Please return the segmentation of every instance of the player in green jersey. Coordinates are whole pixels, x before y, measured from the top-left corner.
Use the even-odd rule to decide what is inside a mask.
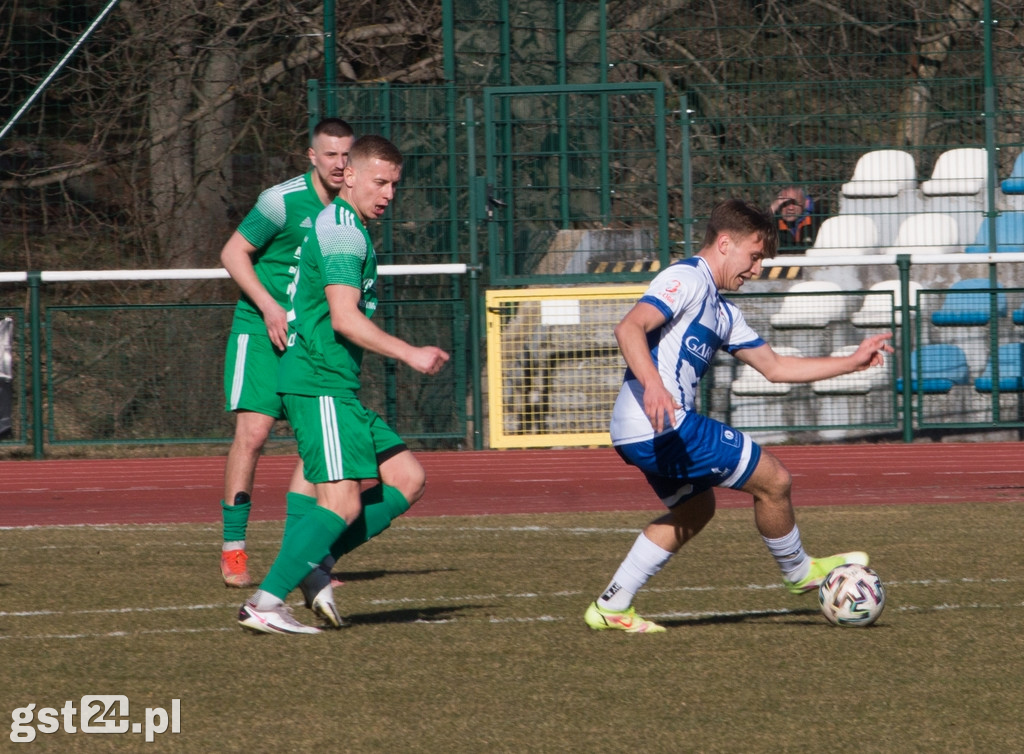
[[[297,253],[315,218],[334,198],[342,184],[343,171],[354,136],[351,126],[340,118],[325,118],[314,127],[311,145],[306,152],[313,168],[307,173],[266,189],[224,246],[219,259],[241,290],[228,342],[225,367],[226,408],[236,414],[235,435],[226,460],[225,495],[221,503],[223,515],[222,576],[227,586],[244,587],[253,583],[247,568],[245,541],[257,462],[275,421],[284,415],[276,383],[277,363],[286,346],[288,294],[287,289],[293,278]],[[302,481],[301,467],[296,470],[296,479]]]
[[[294,429],[306,479],[315,485],[315,498],[308,499],[309,510],[302,518],[289,518],[279,554],[259,590],[241,606],[237,619],[244,628],[258,632],[293,634],[318,633],[320,629],[297,622],[283,599],[300,583],[312,610],[331,627],[339,628],[345,623],[336,610],[328,579],[315,595],[303,581],[324,571],[318,565],[346,553],[381,532],[423,495],[426,472],[396,433],[358,400],[360,365],[365,349],[402,362],[424,374],[437,374],[450,357],[436,346],[417,347],[380,329],[371,319],[377,304],[375,254],[364,223],[380,217],[392,200],[402,167],[402,154],[389,140],[373,135],[359,138],[352,147],[339,196],[316,217],[314,230],[303,245],[294,287],[289,346],[279,366],[279,386],[287,415]],[[379,480],[379,484],[362,491],[363,480]]]

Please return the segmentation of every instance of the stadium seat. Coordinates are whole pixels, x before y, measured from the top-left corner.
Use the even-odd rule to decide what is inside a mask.
[[[1024,252],[1024,212],[1003,212],[995,218],[996,253],[1009,252],[1020,253]],[[973,243],[965,248],[965,253],[989,253],[989,230],[992,226],[991,218],[984,218]]]
[[[970,373],[964,352],[958,346],[950,344],[929,344],[914,350],[911,355],[911,391],[931,394],[947,393],[956,385],[969,385]],[[898,378],[895,391],[901,392],[903,388],[903,378]],[[920,381],[918,377],[918,363],[920,359]]]
[[[933,312],[931,316],[932,323],[938,326],[974,326],[988,324],[991,308],[990,281],[986,278],[971,278],[958,281],[950,287],[940,309]],[[1005,293],[997,293],[997,316],[1005,318],[1007,311],[1007,297]],[[1003,287],[1000,283],[998,287]]]
[[[755,369],[747,364],[743,364],[739,371],[737,378],[731,383],[731,390],[734,395],[744,396],[769,395],[779,396],[788,394],[794,388],[794,383],[774,383],[770,381]],[[796,348],[780,346],[773,349],[780,355],[802,356],[801,352]]]
[[[1015,160],[1010,176],[1001,182],[1001,189],[1004,194],[1024,194],[1024,152],[1021,152]]]
[[[931,179],[921,183],[921,191],[926,196],[974,195],[980,192],[985,185],[988,175],[988,156],[985,149],[977,148],[955,148],[942,153],[937,160],[933,169]]]
[[[883,364],[868,369],[812,382],[811,387],[816,394],[831,395],[867,394],[871,389],[885,385],[890,370]],[[847,356],[857,351],[858,345],[849,345],[832,352],[830,356]]]
[[[916,169],[912,155],[907,152],[899,150],[876,150],[864,154],[858,160],[851,180],[842,186],[842,193],[848,197],[894,197],[903,189],[916,189]]]
[[[1024,377],[1022,377],[1022,353],[1024,353],[1024,343],[1011,343],[998,346],[998,363],[999,375],[998,386],[1000,391],[1013,392],[1024,391]],[[980,392],[991,392],[993,388],[993,367],[991,361],[986,366],[983,374],[974,381],[975,389]]]
[[[919,213],[907,217],[901,224],[892,246],[884,251],[888,254],[931,254],[956,253],[959,249],[959,232],[956,222],[950,215],[943,213]]]
[[[864,215],[839,215],[827,218],[819,229],[813,245],[804,252],[808,256],[847,255],[864,255],[878,252],[878,231],[876,223],[871,217]]]
[[[895,323],[898,327],[902,322],[902,313],[901,308],[902,301],[901,282],[897,279],[882,281],[871,286],[870,290],[879,292],[892,291],[892,297],[883,293],[865,295],[861,308],[851,316],[851,323],[859,327],[888,327],[892,325],[895,317]],[[910,307],[917,307],[917,292],[923,287],[915,282],[909,280]]]
[[[1015,324],[1020,325],[1024,325],[1024,307],[1021,307],[1013,312],[1012,316],[1012,320]]]
[[[830,322],[846,318],[847,299],[840,295],[810,295],[821,293],[829,294],[834,291],[842,290],[838,284],[825,281],[808,281],[794,284],[783,299],[780,310],[771,316],[770,321],[773,327],[779,329],[825,328]]]

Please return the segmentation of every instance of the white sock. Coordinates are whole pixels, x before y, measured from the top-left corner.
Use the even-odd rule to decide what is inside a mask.
[[[780,538],[774,539],[762,537],[772,555],[781,569],[784,578],[791,583],[799,581],[807,577],[810,570],[811,560],[803,548],[798,527],[795,524],[790,533]]]
[[[257,590],[249,600],[255,606],[257,610],[270,610],[284,603],[282,600],[270,593],[262,590]]]
[[[636,593],[646,583],[649,578],[657,573],[674,553],[662,549],[641,533],[616,572],[612,580],[598,601],[601,607],[612,610],[625,610],[629,608]]]
[[[224,542],[222,546],[222,551],[229,551],[238,549],[245,550],[245,541],[238,541]]]

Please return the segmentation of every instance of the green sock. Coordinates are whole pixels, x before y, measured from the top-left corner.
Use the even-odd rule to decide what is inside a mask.
[[[223,520],[223,538],[224,542],[245,541],[247,524],[251,507],[251,502],[237,503],[233,505],[227,505],[224,500],[221,501]]]
[[[331,548],[331,555],[337,559],[373,538],[388,528],[393,520],[408,510],[411,506],[402,493],[396,488],[380,484],[364,491],[361,496],[363,511],[361,516],[346,529],[345,533],[335,541]]]
[[[317,501],[316,497],[293,492],[288,492],[286,496],[286,517],[284,527],[284,536],[286,536],[292,527],[300,520],[311,510],[316,507]]]
[[[316,506],[291,527],[269,572],[259,588],[283,600],[330,551],[331,544],[341,536],[347,527],[343,518],[321,506]]]

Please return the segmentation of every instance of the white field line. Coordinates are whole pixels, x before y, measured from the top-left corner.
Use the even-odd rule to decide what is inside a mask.
[[[230,626],[198,628],[139,629],[93,633],[55,634],[0,635],[0,642],[7,640],[68,640],[140,637],[150,635],[185,634],[237,631],[238,627]],[[688,612],[647,613],[648,617],[661,620],[672,619],[706,620],[713,619],[757,618],[775,615],[780,616],[802,614],[806,609],[794,609],[768,609],[741,611],[712,611]],[[508,624],[549,623],[580,620],[579,615],[567,616],[546,615],[516,616],[505,618],[488,618],[481,620],[460,618],[420,619],[411,622],[428,625],[441,625],[472,622],[480,622],[492,624]],[[896,612],[930,612],[972,610],[1003,610],[1009,608],[1024,608],[1024,602],[1010,604],[980,603],[955,604],[947,603],[933,606],[902,605],[894,608]]]
[[[233,611],[238,602],[222,603],[73,610],[0,611],[0,618],[59,618],[91,615],[158,614],[211,610]],[[507,602],[555,598],[583,599],[583,591],[568,590],[544,594],[531,592],[474,594],[415,598],[380,599],[365,600],[365,604],[378,607],[426,604],[434,605],[486,601],[502,601]],[[136,628],[125,630],[55,634],[32,633],[0,635],[0,642],[19,640],[71,640],[95,638],[123,638],[162,634],[192,634],[237,630],[226,618],[228,625],[212,627],[187,627],[156,629]],[[654,619],[702,619],[756,617],[805,613],[807,605],[798,608],[652,613],[647,616]],[[416,623],[441,625],[452,623],[481,622],[494,624],[511,623],[548,623],[579,619],[578,610],[571,615],[554,615],[547,614],[478,619],[464,618],[418,619]],[[954,603],[944,602],[938,605],[898,605],[889,610],[899,612],[918,612],[1020,608],[1024,603]],[[652,588],[644,591],[662,593],[734,591],[758,592],[783,589],[780,584],[749,584],[731,587],[696,586],[688,587]],[[1009,579],[982,579],[965,578],[957,580],[933,579],[886,583],[889,589],[907,586],[934,586],[990,584],[1007,583]]]

